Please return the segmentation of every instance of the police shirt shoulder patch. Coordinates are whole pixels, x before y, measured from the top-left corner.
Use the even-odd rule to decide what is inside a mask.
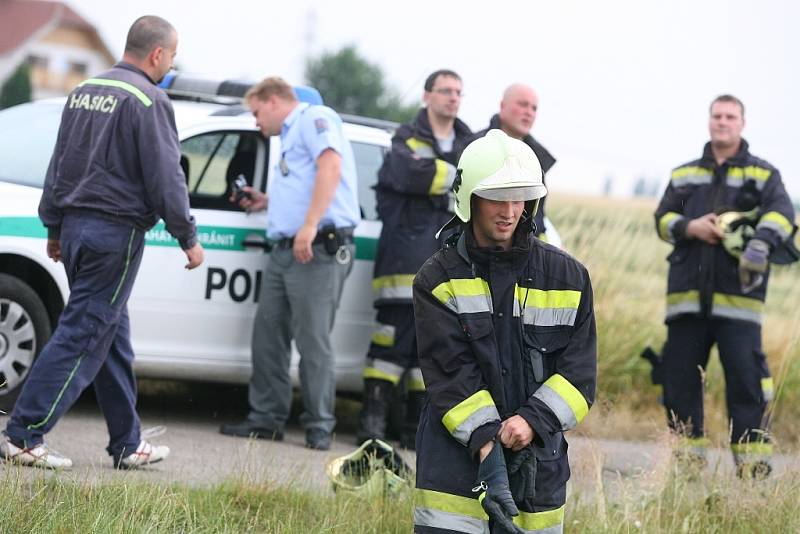
[[[326,119],[322,118],[317,118],[314,122],[317,133],[320,134],[328,130],[328,123]]]

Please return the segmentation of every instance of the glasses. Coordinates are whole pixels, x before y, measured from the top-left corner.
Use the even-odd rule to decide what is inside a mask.
[[[437,89],[434,89],[430,92],[438,93],[437,94],[449,96],[454,95],[460,97],[464,96],[463,92],[459,89],[447,88],[441,88]]]

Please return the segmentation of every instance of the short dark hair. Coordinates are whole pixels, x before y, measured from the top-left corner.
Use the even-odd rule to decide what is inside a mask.
[[[152,15],[147,15],[139,18],[133,23],[128,32],[125,48],[125,52],[133,55],[143,60],[155,47],[166,47],[170,45],[172,38],[176,31],[172,25],[167,21],[160,17]]]
[[[426,79],[424,86],[424,90],[428,92],[432,91],[436,80],[440,76],[445,76],[452,77],[461,81],[461,77],[457,73],[452,70],[446,69],[439,69],[430,74]]]
[[[726,102],[733,103],[739,106],[743,117],[744,117],[745,113],[745,107],[742,101],[738,98],[730,94],[723,94],[716,97],[711,103],[709,107],[709,114],[712,109],[714,104],[718,102]]]

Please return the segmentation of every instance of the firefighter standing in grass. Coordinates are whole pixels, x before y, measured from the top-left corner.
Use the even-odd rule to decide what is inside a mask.
[[[359,443],[371,438],[385,438],[387,412],[393,388],[405,377],[408,393],[406,416],[401,437],[401,446],[413,449],[420,410],[424,400],[425,390],[418,364],[411,291],[412,279],[424,261],[440,248],[442,243],[434,235],[452,216],[451,185],[455,176],[455,164],[472,135],[468,127],[457,118],[462,92],[462,81],[454,71],[438,70],[429,75],[424,86],[424,107],[413,122],[401,126],[392,140],[392,148],[380,170],[376,191],[377,209],[383,224],[376,256],[373,285],[378,327],[372,338],[364,373],[364,405],[359,420],[357,439]]]
[[[668,330],[663,356],[664,401],[671,429],[682,436],[682,452],[703,460],[705,451],[702,375],[699,368],[705,369],[712,344],[717,343],[726,381],[726,397],[731,429],[730,441],[739,476],[766,476],[771,469],[769,463],[772,447],[767,433],[766,406],[772,395],[773,386],[761,344],[761,313],[766,293],[771,253],[784,245],[793,232],[793,208],[777,169],[767,162],[750,154],[747,142],[740,136],[745,123],[743,102],[730,95],[721,95],[710,106],[709,128],[711,140],[705,146],[702,157],[675,169],[655,214],[657,230],[662,239],[675,245],[669,260],[666,322]],[[749,220],[754,228],[750,239],[735,258],[720,224],[733,211],[740,223]]]
[[[531,220],[546,190],[538,160],[529,146],[496,129],[466,147],[457,167],[455,216],[450,225],[462,228],[445,247],[426,262],[414,279],[413,292],[420,362],[428,394],[417,436],[415,532],[426,534],[458,532],[562,532],[567,481],[570,475],[564,431],[574,428],[586,414],[594,399],[596,380],[596,334],[591,284],[587,270],[569,255],[534,238]]]

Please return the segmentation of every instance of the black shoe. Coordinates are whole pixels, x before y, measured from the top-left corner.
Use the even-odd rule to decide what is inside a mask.
[[[331,446],[331,434],[321,429],[313,428],[306,431],[306,447],[315,450],[329,450]]]
[[[246,420],[240,423],[226,423],[220,426],[220,433],[226,435],[239,437],[279,441],[283,441],[283,432],[258,426]]]

